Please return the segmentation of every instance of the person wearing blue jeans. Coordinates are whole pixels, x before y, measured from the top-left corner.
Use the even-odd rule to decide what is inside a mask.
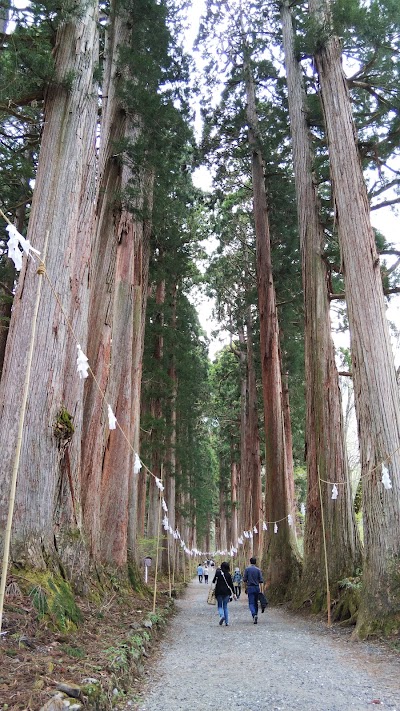
[[[217,602],[218,612],[220,617],[219,622],[220,627],[224,622],[227,627],[229,623],[228,612],[228,605],[230,597],[235,597],[233,590],[233,585],[228,562],[222,562],[221,567],[217,569],[212,583],[215,584],[215,594]]]
[[[258,620],[258,597],[264,582],[261,570],[256,565],[256,558],[252,557],[250,560],[250,566],[246,567],[243,577],[244,582],[247,584],[247,589],[249,608],[252,615],[254,624],[257,624]]]
[[[218,594],[217,598],[217,604],[219,616],[220,617],[219,624],[222,625],[225,620],[225,625],[228,626],[229,622],[228,609],[228,605],[230,596],[228,595],[222,596]]]

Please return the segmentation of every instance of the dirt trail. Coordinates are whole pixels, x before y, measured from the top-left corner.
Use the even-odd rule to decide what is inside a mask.
[[[245,595],[229,604],[229,627],[219,626],[217,608],[206,604],[207,586],[194,581],[190,585],[184,597],[177,602],[178,613],[169,627],[158,658],[151,668],[141,702],[128,702],[127,709],[138,711],[203,711],[211,709],[234,711],[365,711],[378,707],[400,711],[400,657],[377,644],[351,642],[348,632],[327,629],[323,623],[305,620],[278,608],[268,608],[265,614],[260,614],[258,625],[253,624]]]

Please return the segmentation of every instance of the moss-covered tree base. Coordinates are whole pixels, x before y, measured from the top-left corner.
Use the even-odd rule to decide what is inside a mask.
[[[318,614],[326,609],[326,589],[322,586],[320,589],[318,586],[304,585],[304,581],[300,580],[293,593],[290,603],[291,609],[308,611],[313,614]]]
[[[133,560],[129,560],[128,565],[128,575],[130,583],[134,591],[140,594],[147,595],[152,594],[148,586],[144,581],[143,576],[137,563]]]
[[[286,553],[288,562],[285,561],[285,565],[280,566],[276,559],[267,552],[263,557],[261,566],[264,573],[264,578],[267,583],[267,594],[268,600],[273,603],[291,602],[294,592],[298,586],[301,574],[301,561],[300,556],[297,556],[294,550],[288,546]],[[282,570],[287,570],[286,574],[281,573]]]
[[[355,639],[363,640],[372,637],[387,637],[398,636],[400,633],[400,612],[380,617],[375,616],[370,618],[360,610],[357,621],[356,628],[353,635]]]
[[[359,577],[355,577],[331,584],[330,592],[331,618],[332,622],[338,622],[344,625],[352,625],[356,624],[360,602],[361,585]],[[291,605],[292,609],[297,610],[307,610],[312,614],[327,613],[327,598],[326,581],[323,579],[306,579],[303,577],[300,581],[292,600]]]
[[[356,624],[357,620],[360,603],[360,590],[356,588],[347,588],[341,590],[338,599],[336,599],[332,610],[332,621],[339,622],[343,625],[350,626]]]
[[[11,573],[15,577],[16,583],[23,594],[29,597],[37,613],[39,622],[44,622],[61,631],[66,632],[77,629],[82,620],[82,614],[77,604],[71,585],[60,576],[50,571],[41,571],[33,569],[16,570]]]

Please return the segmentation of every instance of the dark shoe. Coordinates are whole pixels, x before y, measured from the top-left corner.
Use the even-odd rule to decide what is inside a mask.
[[[224,622],[224,618],[220,618],[219,623],[219,624],[221,627]]]
[[[227,622],[226,621],[225,626],[229,626],[229,623]]]
[[[264,613],[266,608],[264,607],[262,607],[261,611],[262,615]]]
[[[258,616],[256,614],[254,617],[254,624],[257,624],[258,620]]]

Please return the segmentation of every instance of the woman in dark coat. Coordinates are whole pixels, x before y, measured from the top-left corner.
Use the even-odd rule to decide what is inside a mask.
[[[231,576],[228,562],[221,562],[221,568],[217,568],[214,578],[212,582],[215,583],[215,592],[220,620],[218,625],[222,625],[225,620],[225,626],[228,626],[228,604],[230,597],[235,597],[233,590],[233,582]]]

